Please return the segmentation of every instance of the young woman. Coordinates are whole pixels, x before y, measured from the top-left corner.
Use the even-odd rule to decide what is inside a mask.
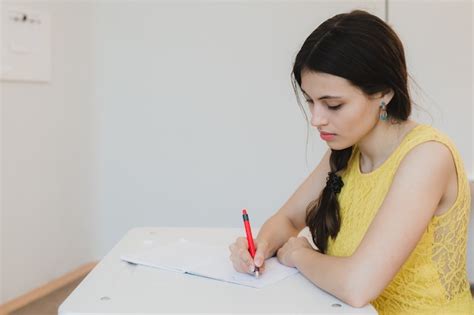
[[[252,273],[256,265],[264,273],[265,259],[276,255],[281,263],[296,268],[314,284],[349,304],[358,308],[371,302],[380,314],[474,314],[466,270],[467,227],[470,209],[470,190],[462,162],[456,147],[449,138],[429,125],[419,124],[409,119],[411,106],[407,83],[407,72],[403,46],[396,34],[384,21],[364,11],[354,11],[350,13],[336,15],[319,26],[305,41],[295,60],[293,70],[293,85],[297,95],[299,88],[306,99],[311,115],[311,125],[318,130],[329,148],[317,167],[282,207],[264,223],[255,241],[257,251],[253,260],[248,253],[246,238],[239,238],[230,246],[232,263],[237,271]],[[306,238],[296,236],[307,225],[318,250],[314,250]]]

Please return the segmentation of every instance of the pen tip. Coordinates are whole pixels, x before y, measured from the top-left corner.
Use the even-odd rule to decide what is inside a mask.
[[[243,209],[242,212],[242,214],[246,215],[247,213],[246,209]]]
[[[256,278],[259,278],[259,271],[256,271],[255,274]]]

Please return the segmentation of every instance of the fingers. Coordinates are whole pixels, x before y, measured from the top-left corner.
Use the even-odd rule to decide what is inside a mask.
[[[258,266],[255,264],[259,271],[259,274],[263,274],[265,271],[265,263],[263,263],[259,266]]]
[[[263,253],[262,252],[257,250],[256,254],[254,258],[254,264],[258,267],[259,267],[263,266],[265,258]]]
[[[241,273],[247,273],[252,274],[254,270],[255,269],[251,268],[246,264],[239,260],[233,259],[231,261],[235,270]]]
[[[277,254],[276,256],[279,262],[282,263],[283,255],[284,253],[282,248],[280,248],[279,250],[278,248]]]
[[[244,248],[247,249],[248,249],[248,243],[247,239],[243,237],[239,237],[238,239],[237,237],[236,244],[237,242],[239,246]]]
[[[256,243],[257,245],[256,253],[254,259],[255,265],[259,267],[262,267],[264,264],[265,259],[268,247],[268,243],[263,241],[260,241]]]
[[[232,263],[235,270],[239,272],[253,274],[255,267],[254,261],[251,256],[248,250],[248,246],[246,238],[240,237],[232,244],[229,247],[230,253],[231,251],[230,259]]]

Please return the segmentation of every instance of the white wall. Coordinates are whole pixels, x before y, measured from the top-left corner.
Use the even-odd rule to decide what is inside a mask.
[[[97,117],[92,98],[94,81],[93,3],[78,1],[65,2],[55,1],[34,1],[30,3],[22,1],[23,6],[47,10],[52,14],[52,81],[48,83],[0,82],[1,90],[2,174],[1,252],[1,283],[3,288],[0,303],[16,297],[59,277],[85,263],[96,259],[92,251],[97,238],[96,199],[97,149]],[[3,6],[14,4],[18,5],[19,1],[2,1]]]
[[[473,38],[472,27],[472,1],[468,0],[458,1],[391,1],[389,7],[389,21],[399,35],[405,47],[408,68],[410,73],[421,89],[413,85],[413,95],[415,102],[428,112],[416,111],[415,116],[419,121],[430,122],[450,136],[457,146],[464,160],[467,173],[472,176],[474,170],[473,165],[474,157],[472,152],[474,139],[472,131],[473,120],[472,75],[473,52],[472,47]]]
[[[290,74],[294,57],[305,39],[321,22],[335,14],[357,8],[364,8],[384,17],[383,1],[351,2],[236,2],[224,4],[215,2],[184,3],[125,2],[100,2],[97,8],[97,90],[97,98],[100,109],[100,243],[98,254],[103,254],[133,226],[241,226],[240,210],[247,207],[256,225],[260,224],[280,207],[313,168],[327,148],[318,139],[306,165],[305,150],[306,123],[297,105],[290,81]]]

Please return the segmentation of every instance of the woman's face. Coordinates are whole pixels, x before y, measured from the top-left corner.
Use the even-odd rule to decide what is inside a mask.
[[[306,99],[311,113],[311,125],[315,127],[319,130],[322,139],[327,142],[328,146],[332,149],[339,150],[352,146],[357,143],[373,129],[379,120],[381,98],[369,97],[364,94],[361,90],[354,86],[347,80],[341,77],[325,73],[304,71],[302,74],[301,88]],[[326,135],[323,133],[329,133],[330,135]]]

